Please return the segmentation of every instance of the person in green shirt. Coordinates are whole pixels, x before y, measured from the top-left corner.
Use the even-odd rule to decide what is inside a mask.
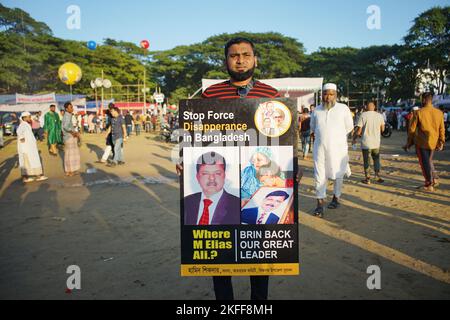
[[[62,144],[61,125],[61,121],[59,115],[55,112],[56,106],[54,105],[50,105],[50,111],[45,114],[44,123],[44,129],[48,144],[50,154],[56,156],[57,154],[57,145]]]

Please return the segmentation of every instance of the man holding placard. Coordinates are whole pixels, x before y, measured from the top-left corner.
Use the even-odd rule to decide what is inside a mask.
[[[272,87],[254,79],[253,76],[257,63],[257,55],[254,44],[250,40],[243,38],[236,38],[229,41],[225,47],[225,64],[231,79],[224,82],[217,84],[211,86],[203,92],[202,97],[205,99],[216,99],[275,98],[279,97],[278,91]],[[214,276],[213,278],[215,295],[218,300],[234,300],[231,276]],[[266,300],[268,297],[268,276],[251,276],[251,300]],[[182,175],[183,165],[177,165],[177,174]],[[200,210],[197,210],[197,219],[200,215]],[[236,224],[239,224],[240,217],[237,218]],[[187,206],[185,200],[184,205],[185,211]]]

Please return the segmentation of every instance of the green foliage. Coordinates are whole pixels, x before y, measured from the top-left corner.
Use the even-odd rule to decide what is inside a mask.
[[[444,89],[444,81],[445,75],[449,73],[450,69],[450,6],[445,7],[435,7],[428,10],[418,16],[414,21],[413,25],[404,39],[409,51],[413,53],[416,64],[411,67],[417,69],[415,70],[430,68],[434,74],[434,80],[438,81],[438,86],[434,88],[438,93],[443,93]]]
[[[17,8],[11,9],[4,6],[0,3],[0,30],[3,32],[15,34],[26,35],[51,35],[52,31],[45,23],[36,21],[26,12],[22,10]]]
[[[293,38],[286,37],[278,33],[250,33],[240,32],[233,34],[223,34],[211,37],[201,43],[188,46],[179,46],[171,50],[153,53],[149,69],[166,92],[171,92],[171,99],[177,101],[179,92],[187,92],[192,93],[198,90],[201,85],[202,78],[223,79],[229,78],[224,63],[224,44],[233,37],[246,37],[254,41],[258,55],[259,66],[254,74],[258,78],[274,78],[300,76],[306,59],[303,45]],[[181,88],[187,90],[177,90]]]
[[[17,9],[9,9],[1,6],[0,21],[5,30],[0,33],[0,70],[0,93],[12,93],[16,92],[35,93],[54,91],[61,93],[70,91],[68,87],[59,81],[57,73],[60,66],[66,62],[76,63],[82,70],[83,76],[80,82],[73,87],[75,93],[92,95],[93,91],[90,86],[90,81],[101,76],[103,69],[105,78],[110,79],[115,86],[143,82],[144,62],[148,54],[136,45],[126,42],[118,42],[108,39],[104,41],[110,44],[98,46],[96,50],[89,50],[84,42],[64,40],[52,36],[50,29],[43,24],[33,20],[26,13],[20,14],[24,16],[24,23],[18,26],[13,18],[17,16]],[[113,87],[114,92],[125,94],[127,88]],[[154,89],[157,84],[147,81],[147,86]],[[116,96],[116,99],[122,100],[125,96]],[[111,90],[107,90],[106,97]]]
[[[307,56],[303,46],[298,40],[275,33],[251,33],[243,32],[215,35],[200,43],[187,46],[178,46],[167,51],[150,52],[133,43],[106,38],[95,50],[89,50],[84,42],[65,40],[54,37],[46,24],[35,20],[27,13],[19,9],[12,9],[0,6],[0,93],[38,93],[48,91],[67,92],[69,88],[58,80],[57,73],[59,66],[68,61],[78,64],[83,72],[83,79],[74,86],[74,93],[94,94],[89,84],[91,80],[100,77],[103,69],[105,77],[112,81],[116,100],[126,100],[127,88],[120,85],[143,83],[144,68],[147,73],[146,84],[152,91],[159,85],[173,103],[191,95],[200,88],[202,78],[225,79],[229,77],[224,64],[224,44],[233,37],[244,37],[252,39],[255,43],[258,56],[258,67],[255,73],[256,78],[309,77],[324,77],[326,81],[336,82],[344,96],[349,92],[355,98],[361,93],[371,92],[374,87],[386,90],[388,99],[395,101],[400,98],[413,98],[418,80],[418,71],[430,65],[440,83],[439,92],[443,90],[444,74],[449,72],[450,7],[436,7],[425,12],[416,18],[413,25],[406,36],[404,45],[376,46],[359,49],[349,47],[337,48],[322,48]],[[136,94],[136,89],[129,88]]]
[[[349,94],[353,99],[376,98],[376,88],[386,91],[388,99],[394,101],[403,97],[413,97],[415,91],[416,73],[411,68],[411,64],[414,58],[405,46],[395,45],[391,46],[386,45],[382,46],[375,46],[359,49],[349,47],[339,48],[321,48],[316,52],[308,56],[305,73],[306,76],[323,76],[326,82],[333,82],[337,84],[342,94],[346,96]]]

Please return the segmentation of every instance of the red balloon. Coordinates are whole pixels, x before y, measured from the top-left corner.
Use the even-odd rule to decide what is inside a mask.
[[[140,43],[141,47],[144,49],[148,49],[150,45],[149,41],[147,40],[142,40]]]

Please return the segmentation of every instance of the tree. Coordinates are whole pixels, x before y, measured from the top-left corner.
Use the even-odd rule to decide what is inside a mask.
[[[432,78],[436,83],[435,89],[439,94],[443,93],[445,85],[444,80],[446,75],[450,69],[450,61],[449,57],[450,47],[450,6],[445,7],[435,7],[419,15],[414,21],[413,25],[404,39],[405,43],[409,50],[414,53],[415,59],[414,69],[416,69],[416,73],[425,69],[431,69],[432,74]]]
[[[444,87],[444,79],[449,70],[450,7],[435,7],[419,15],[404,39],[405,45],[375,46],[359,49],[350,47],[336,48],[321,48],[316,52],[306,56],[303,44],[297,40],[277,33],[254,33],[240,32],[213,36],[200,43],[184,46],[178,46],[170,50],[151,52],[144,50],[134,43],[106,38],[96,50],[87,50],[86,43],[56,38],[46,24],[35,20],[27,13],[19,9],[11,9],[0,5],[0,93],[38,93],[46,91],[67,92],[69,88],[57,79],[57,72],[60,65],[70,61],[79,65],[83,72],[83,78],[74,88],[75,93],[93,94],[89,81],[101,76],[102,69],[106,77],[112,81],[116,100],[124,99],[127,90],[122,85],[142,83],[145,68],[147,72],[147,87],[154,89],[158,84],[174,103],[191,95],[199,89],[203,78],[226,79],[228,74],[224,64],[224,44],[233,37],[246,37],[254,41],[258,55],[259,66],[255,72],[255,78],[306,77],[324,77],[326,81],[337,83],[341,93],[345,95],[350,91],[350,97],[360,103],[363,99],[374,98],[377,94],[371,90],[377,88],[386,90],[388,100],[395,101],[401,98],[413,98],[423,70],[430,66],[433,79],[437,82],[436,91],[442,94]]]
[[[142,48],[131,42],[119,41],[113,40],[115,39],[106,38],[104,41],[104,45],[110,46],[119,49],[121,52],[132,55],[135,58],[143,61],[145,58],[149,56],[149,52],[145,49]]]
[[[26,12],[22,10],[17,8],[11,9],[4,6],[0,4],[0,28],[4,28],[3,32],[24,35],[51,35],[52,31],[45,23],[36,21]]]
[[[331,82],[335,83],[339,86],[340,92],[346,92],[348,83],[354,91],[358,84],[356,77],[358,73],[358,65],[355,63],[356,61],[359,50],[351,47],[337,48],[324,48],[322,47],[317,51],[308,56],[305,71],[305,76],[312,77],[323,77],[326,82]]]
[[[278,33],[252,33],[240,32],[233,34],[223,34],[211,37],[201,43],[188,46],[179,46],[171,50],[152,53],[148,67],[155,78],[163,87],[164,91],[172,93],[171,99],[176,101],[181,97],[180,93],[193,93],[199,89],[203,78],[222,79],[227,79],[228,75],[224,63],[224,47],[227,41],[235,37],[245,37],[251,39],[255,44],[259,59],[259,66],[256,70],[255,77],[260,78],[271,78],[300,76],[306,61],[303,45],[295,39],[284,36]]]
[[[0,20],[4,29],[0,34],[0,70],[0,93],[12,93],[16,92],[31,93],[38,93],[48,91],[67,92],[69,88],[58,80],[57,75],[59,66],[66,62],[74,62],[81,67],[83,74],[81,81],[74,88],[74,93],[93,94],[89,82],[93,79],[100,77],[103,69],[106,77],[112,80],[113,85],[135,84],[139,81],[143,82],[143,72],[145,67],[143,61],[148,55],[140,48],[131,43],[116,41],[109,39],[105,41],[109,44],[100,46],[95,50],[89,50],[84,42],[65,40],[53,37],[50,29],[43,23],[37,22],[19,9],[11,9],[0,6]],[[123,99],[127,88],[115,87],[114,94],[124,94],[115,98]],[[18,25],[18,20],[13,20],[19,14],[24,17],[24,27]],[[154,88],[156,84],[147,80],[147,87]]]

